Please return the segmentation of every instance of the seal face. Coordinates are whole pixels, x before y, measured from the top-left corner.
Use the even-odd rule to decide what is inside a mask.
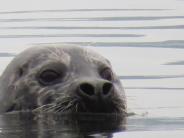
[[[0,111],[1,113],[13,111],[19,111],[26,110],[48,112],[58,112],[75,113],[79,112],[96,113],[122,113],[126,112],[126,103],[123,88],[118,78],[113,71],[109,61],[100,55],[89,49],[75,46],[47,46],[45,47],[35,47],[28,49],[17,55],[14,59],[8,66],[0,78]]]

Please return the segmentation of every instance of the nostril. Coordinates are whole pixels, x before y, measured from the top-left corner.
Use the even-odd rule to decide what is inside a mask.
[[[102,90],[103,94],[105,95],[109,94],[113,86],[112,83],[106,83],[108,82],[104,83]]]
[[[95,90],[93,86],[92,85],[87,83],[84,83],[79,86],[81,87],[79,87],[82,92],[90,96],[94,95],[95,94]]]

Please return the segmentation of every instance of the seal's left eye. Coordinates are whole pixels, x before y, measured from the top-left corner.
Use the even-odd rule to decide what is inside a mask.
[[[56,81],[57,80],[61,77],[61,74],[53,70],[46,70],[42,72],[39,77],[40,78],[40,82],[43,84],[49,84]]]

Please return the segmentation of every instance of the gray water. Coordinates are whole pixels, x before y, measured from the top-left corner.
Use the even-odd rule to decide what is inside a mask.
[[[8,1],[1,1],[0,10],[0,72],[2,73],[6,66],[13,58],[17,54],[23,50],[33,45],[41,45],[48,44],[52,45],[75,44],[91,48],[95,50],[106,57],[110,60],[115,71],[121,80],[125,89],[127,99],[128,111],[132,115],[128,117],[123,117],[123,119],[113,115],[103,115],[90,117],[85,115],[70,118],[65,115],[50,115],[51,119],[46,116],[38,118],[30,114],[13,114],[0,116],[0,136],[3,137],[137,137],[184,137],[184,92],[184,88],[183,84],[184,80],[184,0],[156,0],[152,1],[146,0],[140,0],[135,2],[134,0],[110,0],[92,1],[80,0],[76,1],[66,0],[59,1],[55,0],[51,1],[44,1],[40,0],[34,1],[26,1],[22,0]]]
[[[167,132],[167,137],[171,137],[169,133],[171,131],[178,132],[175,130],[180,130],[180,132],[183,132],[184,117],[176,118],[139,118],[123,117],[119,115],[111,114],[95,114],[97,115],[91,114],[51,114],[52,113],[46,114],[36,115],[32,113],[28,112],[22,113],[13,113],[0,116],[0,125],[1,129],[0,134],[1,137],[13,137],[17,138],[24,137],[28,138],[37,137],[41,138],[54,137],[54,138],[59,137],[67,137],[65,138],[76,137],[80,138],[83,137],[104,137],[108,138],[117,137],[116,134],[120,134],[120,137],[129,137],[136,132],[136,135],[133,137],[141,136],[141,137],[145,136],[145,132],[150,132],[151,134],[155,134],[152,132]],[[138,134],[138,132],[143,132],[143,134]],[[123,136],[126,134],[128,136]]]
[[[123,131],[125,130],[125,118],[121,118],[120,116],[103,114],[96,115],[84,114],[77,114],[73,115],[63,114],[46,114],[37,116],[37,115],[29,113],[20,113],[22,114],[12,113],[14,114],[9,114],[1,117],[0,124],[1,128],[1,136],[10,137],[18,137],[16,138],[24,137],[28,138],[37,137],[45,138],[46,137],[68,137],[66,138],[75,137],[92,137],[96,135],[108,137],[112,137],[112,136],[114,132]]]

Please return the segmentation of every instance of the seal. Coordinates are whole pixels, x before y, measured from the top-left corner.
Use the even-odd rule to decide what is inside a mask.
[[[61,113],[122,113],[126,112],[126,101],[124,91],[120,81],[112,69],[110,62],[105,58],[91,49],[77,46],[36,46],[28,49],[17,55],[7,67],[0,78],[0,113],[3,113],[15,111],[35,111]]]

